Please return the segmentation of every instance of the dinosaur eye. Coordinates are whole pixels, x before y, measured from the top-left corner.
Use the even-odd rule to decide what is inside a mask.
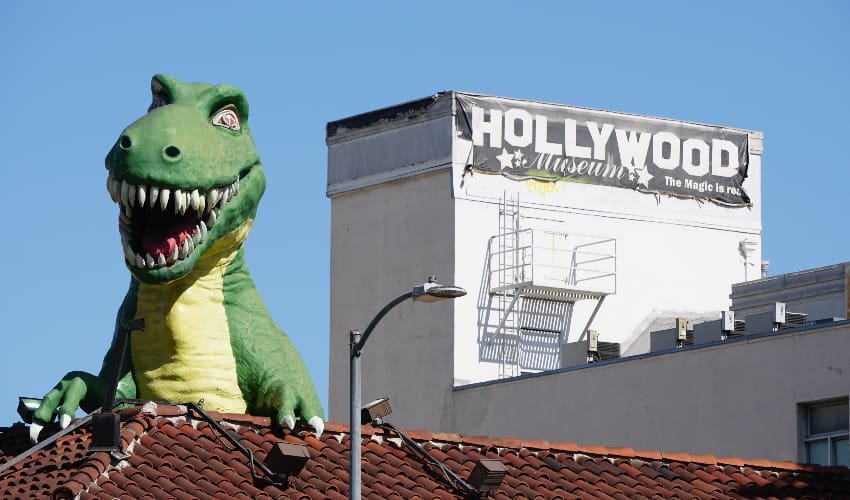
[[[147,112],[149,112],[159,107],[164,106],[168,104],[167,99],[163,95],[159,94],[154,94],[150,105]]]
[[[212,117],[211,122],[212,125],[226,128],[232,130],[237,131],[241,130],[241,125],[240,118],[234,106],[227,106],[219,111]]]

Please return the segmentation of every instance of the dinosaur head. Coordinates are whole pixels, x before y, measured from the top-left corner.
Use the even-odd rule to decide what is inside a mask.
[[[247,122],[249,105],[239,88],[224,84],[185,83],[165,75],[156,75],[152,81],[152,102],[147,113],[124,130],[106,157],[107,185],[110,196],[120,207],[119,227],[126,264],[136,278],[147,283],[163,283],[183,277],[191,271],[205,252],[244,223],[254,218],[259,200],[265,188],[265,178]],[[238,248],[244,238],[226,240]]]

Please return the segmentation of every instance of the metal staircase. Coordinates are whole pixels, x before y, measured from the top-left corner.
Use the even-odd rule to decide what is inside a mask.
[[[499,321],[488,341],[498,345],[499,378],[518,376],[524,372],[536,372],[561,368],[561,348],[568,340],[576,302],[580,300],[592,300],[597,303],[581,334],[583,338],[606,296],[616,292],[616,243],[615,239],[539,230],[526,226],[521,216],[519,197],[504,194],[499,205],[499,234],[490,238],[489,287],[491,312],[497,313]]]

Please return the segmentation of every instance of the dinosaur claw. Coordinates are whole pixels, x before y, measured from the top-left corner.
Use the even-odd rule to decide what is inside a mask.
[[[315,430],[315,434],[318,438],[322,435],[324,427],[324,422],[322,418],[318,416],[313,416],[315,417],[310,418],[308,422]]]
[[[63,429],[67,428],[71,421],[71,416],[66,414],[61,414],[59,419],[60,427]]]
[[[33,421],[30,426],[30,439],[32,443],[37,443],[39,435],[44,426]]]
[[[281,425],[286,425],[286,426],[289,430],[293,430],[295,425],[295,421],[293,416],[291,415],[286,415],[282,418],[281,423]]]

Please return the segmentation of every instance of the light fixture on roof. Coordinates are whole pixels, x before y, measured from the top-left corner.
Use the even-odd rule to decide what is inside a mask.
[[[383,418],[391,414],[393,412],[388,398],[380,398],[382,399],[375,400],[363,406],[361,410],[361,422],[369,422],[371,425],[376,426],[382,423]]]
[[[488,492],[498,487],[501,483],[507,473],[507,469],[501,461],[496,459],[479,459],[472,471],[471,471],[467,482],[476,490],[480,492]]]
[[[103,451],[110,452],[121,452],[120,433],[120,416],[113,411],[118,383],[121,376],[123,361],[125,357],[130,333],[135,330],[145,331],[145,318],[130,319],[120,324],[116,333],[116,358],[115,367],[105,391],[104,400],[100,413],[92,414],[92,432],[91,443],[88,449],[89,452]]]
[[[368,325],[362,335],[358,330],[350,331],[350,451],[350,475],[349,498],[359,500],[361,496],[361,437],[362,411],[360,403],[361,399],[361,380],[360,369],[362,349],[377,324],[392,308],[409,299],[421,302],[433,302],[461,297],[467,293],[463,288],[450,285],[442,285],[437,282],[435,276],[430,276],[426,283],[414,286],[411,290],[392,300],[378,312]]]
[[[277,474],[291,476],[297,475],[304,467],[310,457],[306,444],[301,444],[286,442],[278,442],[270,451],[265,460],[265,463],[271,471]]]

